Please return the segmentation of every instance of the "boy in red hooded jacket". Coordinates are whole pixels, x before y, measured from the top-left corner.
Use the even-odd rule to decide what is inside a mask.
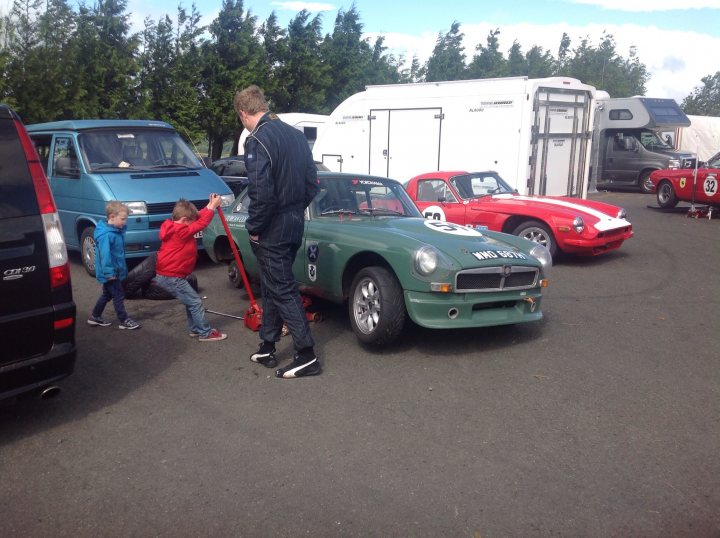
[[[208,226],[212,219],[216,208],[221,205],[221,197],[212,192],[207,206],[199,211],[191,202],[181,199],[175,204],[172,215],[172,220],[168,219],[161,225],[160,232],[161,246],[158,252],[156,271],[156,282],[184,304],[186,308],[189,335],[202,342],[224,340],[228,336],[211,327],[206,318],[201,298],[185,279],[194,269],[197,258],[197,247],[195,234]]]

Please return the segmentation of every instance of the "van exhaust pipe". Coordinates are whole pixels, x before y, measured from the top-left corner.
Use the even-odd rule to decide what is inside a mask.
[[[41,390],[40,394],[40,398],[44,400],[48,400],[53,398],[60,394],[61,388],[57,386],[48,386]]]

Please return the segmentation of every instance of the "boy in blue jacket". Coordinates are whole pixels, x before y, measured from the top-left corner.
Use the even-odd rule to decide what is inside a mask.
[[[94,234],[94,240],[96,244],[95,261],[96,278],[102,285],[102,292],[87,322],[90,326],[108,326],[112,323],[102,318],[103,311],[108,302],[112,301],[117,316],[120,322],[119,328],[130,330],[139,329],[141,325],[129,317],[124,306],[124,292],[121,281],[127,277],[127,268],[125,257],[124,239],[129,211],[127,206],[117,201],[111,201],[106,206],[107,220],[98,221]]]

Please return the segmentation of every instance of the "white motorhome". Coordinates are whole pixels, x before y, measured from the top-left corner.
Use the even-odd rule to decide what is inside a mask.
[[[538,79],[508,78],[370,86],[342,102],[331,114],[328,123],[313,148],[314,157],[332,170],[389,177],[405,182],[417,174],[439,170],[496,171],[522,194],[566,195],[585,197],[587,190],[593,108],[594,88],[575,79],[560,77]]]
[[[690,121],[673,99],[640,97],[612,98],[605,91],[597,91],[596,98],[591,163],[591,188],[638,188],[645,192],[652,192],[654,187],[648,176],[654,171],[667,168],[694,167],[695,154],[687,152],[678,152],[666,141],[665,134],[670,129],[690,126]]]
[[[304,133],[310,147],[312,149],[319,135],[322,131],[325,125],[328,120],[329,116],[325,115],[305,113],[279,113],[278,116],[282,121],[296,128]],[[243,154],[244,143],[249,133],[244,128],[239,138],[238,145],[238,153]]]

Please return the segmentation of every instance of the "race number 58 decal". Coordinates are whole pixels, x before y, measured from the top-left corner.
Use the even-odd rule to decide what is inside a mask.
[[[422,210],[423,216],[427,219],[442,221],[447,221],[445,214],[443,210],[440,206],[432,205]]]
[[[718,182],[717,177],[713,175],[709,175],[705,180],[703,184],[705,196],[712,197],[718,193]]]

